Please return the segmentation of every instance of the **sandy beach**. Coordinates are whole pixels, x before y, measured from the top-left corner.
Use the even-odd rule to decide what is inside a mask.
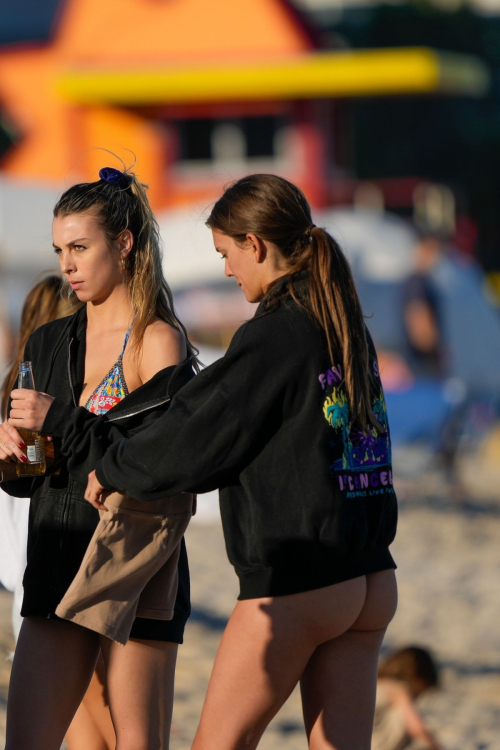
[[[398,489],[401,510],[398,536],[392,550],[398,565],[400,600],[398,612],[388,632],[384,648],[389,649],[409,644],[422,645],[431,649],[442,667],[442,687],[421,699],[421,709],[445,750],[500,750],[500,502],[483,497],[457,500],[439,472],[426,472],[426,481],[400,477]],[[213,514],[204,511],[190,525],[187,538],[192,574],[193,615],[187,629],[185,643],[179,654],[171,749],[187,750],[194,735],[213,661],[224,626],[236,599],[237,589],[236,577],[226,558],[220,526]],[[307,747],[301,721],[300,694],[296,691],[269,727],[260,745],[263,750],[302,750]],[[11,598],[7,592],[0,591],[0,738],[3,739],[9,663],[6,659],[13,646],[9,627]]]

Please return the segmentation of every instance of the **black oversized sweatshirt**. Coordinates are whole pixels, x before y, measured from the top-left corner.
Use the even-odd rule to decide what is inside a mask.
[[[397,503],[393,487],[389,428],[375,351],[370,341],[370,374],[374,414],[384,429],[364,431],[351,422],[340,351],[331,362],[323,330],[289,297],[269,313],[262,302],[255,317],[238,329],[225,356],[185,385],[173,398],[169,411],[139,435],[113,443],[97,466],[97,477],[105,488],[124,490],[142,502],[184,491],[203,492],[219,488],[221,512],[228,556],[240,578],[240,599],[289,594],[318,588],[369,573],[396,567],[388,548],[396,533]]]

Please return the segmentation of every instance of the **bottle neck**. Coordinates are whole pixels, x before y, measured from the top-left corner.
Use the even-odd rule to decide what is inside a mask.
[[[32,370],[31,362],[21,362],[19,365],[18,388],[34,390],[34,382]]]

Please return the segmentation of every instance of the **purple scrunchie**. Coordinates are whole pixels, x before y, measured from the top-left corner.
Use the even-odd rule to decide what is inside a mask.
[[[119,187],[126,188],[130,186],[133,180],[132,176],[124,173],[114,168],[110,167],[105,167],[99,170],[99,175],[100,179],[110,184],[116,185]]]

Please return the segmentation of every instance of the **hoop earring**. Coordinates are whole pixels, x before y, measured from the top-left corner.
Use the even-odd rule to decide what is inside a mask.
[[[121,259],[121,264],[122,270],[125,270],[126,266],[126,262],[124,258]]]

